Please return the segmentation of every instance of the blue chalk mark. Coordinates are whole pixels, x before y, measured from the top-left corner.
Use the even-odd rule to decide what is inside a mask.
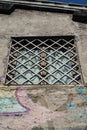
[[[75,89],[79,92],[78,93],[82,95],[83,93],[83,89],[81,88],[77,88]]]
[[[87,97],[84,93],[84,91],[87,91],[87,87],[83,87],[85,88],[76,88],[76,90],[82,97],[87,104]]]
[[[73,115],[71,116],[72,120],[77,120],[78,119],[78,115]]]
[[[81,113],[80,118],[85,119],[87,118],[87,114],[82,114]]]
[[[83,113],[85,114],[80,114],[80,116],[78,115],[72,115],[71,117],[73,121],[74,119],[74,121],[78,119],[78,118],[83,119],[87,119],[87,114]]]
[[[77,109],[77,105],[75,104],[70,104],[72,103],[68,104],[67,103],[67,108],[73,110]]]
[[[11,97],[2,97],[4,98],[0,97],[0,113],[9,112],[23,112],[27,110],[21,106],[16,99],[15,99]]]
[[[85,88],[76,88],[77,91],[81,94],[83,94],[84,91],[87,90],[87,87],[83,87]]]
[[[82,126],[78,127],[70,128],[67,130],[86,130],[86,128],[84,127],[80,127]]]

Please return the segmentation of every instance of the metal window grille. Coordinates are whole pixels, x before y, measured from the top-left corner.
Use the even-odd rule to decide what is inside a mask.
[[[74,36],[58,36],[48,37],[44,36],[46,37],[17,37],[12,38],[12,40],[9,57],[7,70],[5,83],[9,85],[10,84],[17,85],[17,84],[21,85],[38,84],[57,84],[61,85],[70,84],[82,84],[83,82],[80,67],[79,63],[77,50],[75,42],[74,43],[75,39]]]

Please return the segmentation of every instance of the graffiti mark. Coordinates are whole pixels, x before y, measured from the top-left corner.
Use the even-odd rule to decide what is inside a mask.
[[[3,83],[5,82],[5,77],[0,77],[0,82]]]
[[[51,121],[53,119],[64,117],[64,113],[62,112],[57,112],[53,111],[48,108],[45,107],[33,102],[32,99],[29,98],[26,92],[27,91],[19,88],[17,88],[16,92],[16,96],[19,103],[23,105],[22,106],[26,107],[28,111],[27,112],[27,113],[20,117],[20,116],[14,118],[14,116],[7,116],[4,118],[5,119],[0,121],[2,124],[2,126],[10,126],[10,125],[12,121],[11,129],[20,130],[26,130],[24,129],[28,130],[28,129],[30,130],[31,129],[33,130],[35,128],[37,130],[36,128],[40,128],[38,126],[42,125],[41,124],[46,122],[47,121]]]
[[[29,95],[28,93],[28,97],[32,96],[31,97],[32,101],[36,103],[38,100],[39,102],[42,106],[44,106],[49,109],[48,103],[45,98],[45,92],[40,92],[42,93],[37,93],[37,95],[35,96],[33,95]],[[53,121],[47,121],[48,129],[49,130],[55,130],[54,126]],[[36,100],[35,99],[36,96]]]
[[[85,113],[81,113],[83,114],[76,115],[78,114],[74,115],[71,116],[72,120],[83,119],[87,119],[87,114]]]
[[[74,128],[70,128],[67,130],[87,130],[87,127],[76,127]]]
[[[19,101],[23,103],[21,104],[25,104],[23,105],[30,109],[31,110],[27,113],[26,117],[25,117],[28,122],[29,127],[33,127],[39,125],[40,125],[40,124],[52,119],[57,118],[64,116],[64,113],[62,112],[55,112],[51,110],[50,109],[43,106],[40,106],[39,104],[32,102],[33,101],[29,98],[28,97],[25,91],[26,90],[21,90],[19,87],[17,90],[17,96]],[[21,130],[23,129],[21,128],[20,128]]]
[[[78,119],[78,115],[72,115],[71,117],[73,121],[74,119],[74,121]]]
[[[87,103],[87,87],[83,87],[85,88],[76,88],[76,91],[82,96],[83,100]],[[86,94],[85,95],[85,93],[86,93]]]
[[[82,120],[87,119],[87,113],[86,115],[87,106],[86,108],[87,104],[87,87],[82,88],[80,87],[76,87],[76,90],[78,93],[82,98],[84,102],[82,102],[78,104],[79,103],[75,104],[72,104],[71,102],[67,104],[67,108],[70,110],[75,110],[80,107],[82,108],[80,108],[82,112],[83,113],[75,114],[71,115],[71,119],[74,121],[78,119],[84,119]]]
[[[87,114],[82,114],[81,113],[80,118],[85,119],[87,118]]]
[[[68,105],[67,103],[67,108],[71,110],[73,110],[77,109],[77,105],[75,104],[69,103]]]
[[[31,129],[33,130],[45,130],[41,127],[35,127],[33,128]]]
[[[9,96],[9,94],[7,98],[7,96],[0,97],[0,116],[9,116],[7,115],[12,116],[17,115],[21,115],[27,112],[28,111],[30,110],[28,109],[24,106],[23,105],[18,99],[17,94],[17,89],[15,93],[14,92],[14,97],[11,96],[13,95]]]

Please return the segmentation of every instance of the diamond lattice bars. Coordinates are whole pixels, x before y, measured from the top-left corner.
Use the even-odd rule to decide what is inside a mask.
[[[41,37],[16,37],[12,38],[12,42],[11,44],[9,57],[7,70],[5,83],[7,84],[11,84],[15,85],[20,84],[20,85],[39,84],[57,84],[61,85],[70,84],[82,84],[83,82],[82,78],[81,71],[79,64],[77,49],[74,36],[58,36],[48,37],[45,36]]]

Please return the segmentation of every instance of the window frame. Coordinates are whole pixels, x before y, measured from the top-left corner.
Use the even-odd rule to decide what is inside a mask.
[[[83,73],[82,73],[81,64],[80,64],[79,53],[78,53],[78,47],[77,47],[76,40],[75,40],[76,39],[75,36],[69,35],[68,36],[37,36],[35,37],[35,36],[29,36],[29,37],[11,37],[11,44],[10,44],[9,54],[8,54],[7,69],[6,69],[6,74],[7,74],[7,71],[8,71],[9,56],[11,51],[12,39],[15,39],[16,38],[17,40],[21,38],[23,39],[23,38],[29,38],[32,39],[32,38],[38,38],[39,37],[39,38],[49,38],[50,37],[50,38],[66,38],[69,37],[69,38],[74,38],[74,43],[76,45],[76,53],[77,53],[78,64],[79,63],[80,74],[81,73],[81,84],[80,84],[81,85],[81,84],[84,84]],[[5,85],[12,85],[15,86],[15,85],[41,85],[41,84],[6,84],[6,75],[5,75]],[[59,85],[59,84],[46,84],[46,85]],[[73,85],[73,84],[62,84],[62,85]],[[77,85],[77,84],[76,84]],[[79,84],[78,84],[79,85]]]

